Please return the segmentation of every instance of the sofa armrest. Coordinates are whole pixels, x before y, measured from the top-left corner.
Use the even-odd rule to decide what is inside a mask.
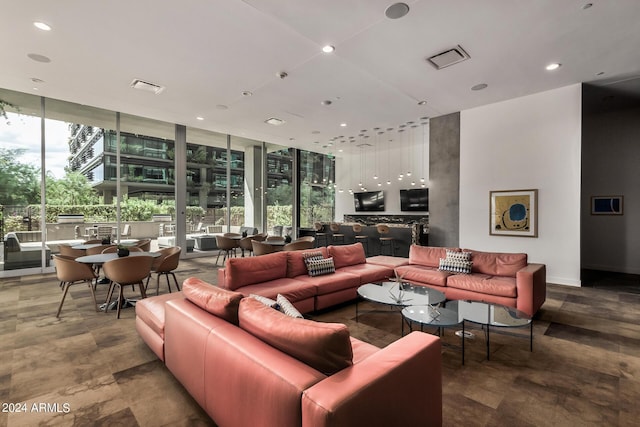
[[[441,343],[438,337],[418,332],[413,332],[357,363],[319,382],[305,391],[302,400],[302,427],[372,425],[405,425],[438,426],[442,424],[442,390]]]
[[[517,309],[533,316],[543,304],[546,299],[546,266],[543,264],[530,263],[524,268],[520,270],[516,273],[517,301]]]

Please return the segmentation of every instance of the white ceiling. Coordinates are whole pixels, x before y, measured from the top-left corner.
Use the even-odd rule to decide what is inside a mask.
[[[159,0],[57,0],[0,0],[0,88],[15,90],[199,128],[329,153],[351,136],[357,141],[362,130],[371,134],[374,127],[397,129],[402,124],[581,82],[610,83],[624,81],[640,75],[640,0],[592,0],[593,6],[585,9],[585,0],[429,0],[407,1],[411,12],[397,21],[386,18],[384,11],[393,2],[378,0]],[[424,59],[460,44],[471,59],[438,71]],[[131,89],[129,85],[135,77],[167,87],[160,95]],[[49,33],[38,30],[31,23],[42,20],[54,28]],[[27,57],[31,52],[51,58],[51,63],[39,63]],[[277,128],[263,122],[272,116],[287,121]],[[553,73],[544,69],[551,61],[563,64]],[[320,49],[328,43],[336,47],[335,53],[325,54]],[[489,86],[483,91],[471,91],[471,87],[482,82]],[[340,135],[333,147],[321,148]],[[289,75],[283,80],[276,75],[283,71]],[[331,106],[320,105],[323,100],[332,100]],[[254,96],[243,96],[241,91],[251,91]],[[32,78],[45,82],[34,85]]]

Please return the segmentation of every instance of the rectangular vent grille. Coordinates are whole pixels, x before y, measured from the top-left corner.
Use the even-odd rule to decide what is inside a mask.
[[[137,89],[151,92],[156,94],[160,94],[165,88],[159,85],[138,79],[134,79],[131,84],[131,87]]]
[[[466,60],[470,58],[470,57],[462,47],[459,45],[456,47],[427,58],[427,61],[437,69],[439,70],[461,62]]]

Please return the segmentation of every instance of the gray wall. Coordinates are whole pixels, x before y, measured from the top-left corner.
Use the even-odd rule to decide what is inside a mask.
[[[459,246],[459,199],[460,177],[460,112],[434,118],[430,120],[429,171],[429,246],[438,246],[455,247]]]
[[[582,179],[581,264],[582,268],[635,274],[640,274],[640,103],[636,102],[636,107],[627,105],[619,109],[604,108],[604,104],[600,104],[600,110],[588,105],[583,118],[582,159]],[[612,196],[623,195],[623,215],[590,215],[591,196]],[[591,90],[588,86],[585,91]]]

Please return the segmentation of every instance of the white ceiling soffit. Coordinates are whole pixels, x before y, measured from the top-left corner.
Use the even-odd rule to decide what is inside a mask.
[[[405,0],[411,11],[401,19],[387,19],[384,12],[393,1],[369,0],[248,0],[161,2],[110,1],[106,2],[34,0],[3,9],[0,19],[0,39],[21,41],[4,44],[0,54],[0,88],[8,89],[217,132],[284,145],[329,152],[328,142],[337,136],[353,137],[361,144],[360,130],[392,127],[427,116],[432,117],[582,82],[613,82],[640,75],[637,48],[640,44],[640,0],[593,1],[593,6],[583,10],[586,1],[538,0],[534,1],[474,0],[447,1]],[[471,58],[437,71],[424,59],[460,45]],[[166,88],[159,96],[129,88],[134,77]],[[47,22],[53,29],[44,33],[33,26],[35,19]],[[52,60],[48,64],[29,59],[28,54],[44,55]],[[272,116],[287,122],[273,127],[263,122]],[[551,62],[561,62],[563,67],[551,73],[544,69]],[[324,54],[320,48],[328,44],[336,47],[334,53]],[[483,82],[488,88],[474,92],[470,88]],[[277,73],[285,72],[289,75],[282,80]],[[251,91],[253,96],[242,96],[243,91]],[[332,105],[320,104],[329,99]]]

